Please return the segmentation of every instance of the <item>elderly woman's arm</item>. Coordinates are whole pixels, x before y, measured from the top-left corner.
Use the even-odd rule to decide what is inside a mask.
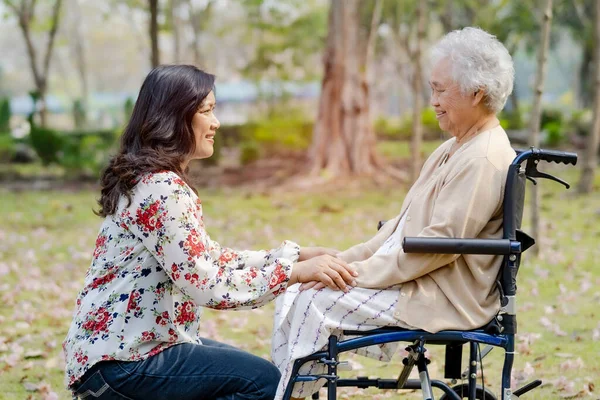
[[[366,260],[371,257],[394,231],[399,221],[401,216],[397,216],[396,218],[387,221],[381,228],[374,237],[366,242],[358,244],[338,254],[337,257],[349,263]]]
[[[502,183],[506,177],[487,158],[483,157],[469,160],[459,168],[457,173],[448,178],[435,201],[432,219],[416,236],[420,237],[476,238],[498,211],[502,203]],[[360,273],[357,279],[358,287],[381,288],[413,280],[451,263],[460,256],[455,254],[408,254],[401,251],[387,255],[377,255],[363,261],[355,262],[350,265]]]

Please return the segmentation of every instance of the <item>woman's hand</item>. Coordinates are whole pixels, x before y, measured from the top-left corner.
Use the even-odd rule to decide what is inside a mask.
[[[354,279],[358,274],[345,262],[331,255],[326,254],[314,257],[308,260],[298,262],[293,267],[290,279],[288,285],[292,285],[296,283],[303,283],[315,281],[320,283],[334,290],[339,290],[348,291],[347,285],[355,286],[356,283]]]
[[[339,252],[338,250],[322,247],[301,247],[300,250],[298,261],[303,261],[322,255],[327,255],[336,256]]]

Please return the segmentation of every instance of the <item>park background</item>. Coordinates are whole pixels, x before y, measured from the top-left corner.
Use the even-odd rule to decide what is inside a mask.
[[[596,173],[600,130],[600,21],[599,2],[592,0],[361,0],[0,0],[0,399],[70,399],[63,385],[64,360],[60,349],[90,259],[101,220],[91,212],[97,207],[99,173],[115,150],[142,81],[152,67],[161,63],[190,63],[216,75],[217,116],[221,121],[213,158],[193,163],[190,171],[203,202],[206,224],[212,237],[227,246],[253,249],[274,247],[284,239],[342,249],[367,239],[375,232],[377,220],[396,216],[405,194],[425,157],[447,137],[439,129],[433,111],[428,105],[429,48],[446,32],[466,26],[478,26],[496,35],[515,57],[515,89],[500,117],[516,149],[536,145],[579,152],[577,169],[544,164],[540,167],[573,183],[569,192],[553,182],[542,181],[535,196],[528,196],[524,228],[537,233],[538,247],[525,255],[520,273],[518,353],[512,380],[517,387],[537,377],[544,381],[542,388],[526,395],[530,399],[600,398],[600,267],[596,264],[600,251],[600,180]],[[268,358],[273,308],[239,312],[206,312],[200,333]],[[395,377],[400,370],[401,352],[389,365],[349,355],[353,375]],[[343,389],[340,399],[420,398],[420,393]],[[501,350],[496,350],[484,360],[486,384],[498,392]],[[432,375],[442,376],[443,350],[430,349]],[[321,116],[340,114],[350,123],[334,126]],[[353,124],[362,124],[364,131],[343,130]]]

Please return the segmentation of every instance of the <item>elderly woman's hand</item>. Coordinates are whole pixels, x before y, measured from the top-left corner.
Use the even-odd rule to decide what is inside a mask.
[[[322,255],[327,255],[336,256],[339,252],[338,250],[324,247],[301,247],[300,250],[298,261],[303,261]]]
[[[288,285],[310,282],[314,281],[319,282],[333,290],[339,290],[348,291],[347,285],[355,286],[356,283],[354,278],[357,274],[347,263],[331,255],[326,254],[314,257],[308,260],[298,262],[293,267],[291,276]]]

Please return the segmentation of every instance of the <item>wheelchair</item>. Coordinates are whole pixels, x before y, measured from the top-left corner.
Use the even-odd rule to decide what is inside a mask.
[[[536,178],[553,180],[562,184],[568,189],[568,183],[551,175],[538,171],[537,164],[542,161],[577,165],[577,154],[573,153],[532,148],[522,151],[516,150],[517,155],[509,167],[503,203],[503,239],[469,239],[406,237],[403,241],[403,251],[409,253],[473,254],[504,255],[497,282],[500,298],[500,311],[489,323],[478,329],[466,331],[449,330],[432,333],[422,330],[412,330],[396,327],[384,327],[369,331],[343,331],[344,335],[353,337],[340,342],[335,335],[330,336],[325,349],[295,361],[283,400],[290,399],[295,382],[314,382],[320,379],[326,379],[327,400],[336,400],[338,387],[348,387],[390,389],[421,389],[423,400],[433,400],[433,387],[442,390],[442,400],[478,399],[497,400],[496,396],[488,389],[477,384],[477,373],[484,357],[495,347],[504,348],[504,362],[501,377],[500,400],[516,400],[522,395],[541,385],[541,380],[535,380],[516,390],[511,391],[511,374],[515,353],[515,335],[517,331],[516,305],[517,275],[522,254],[536,242],[520,229],[523,212],[526,180],[530,180],[537,185]],[[368,346],[393,342],[407,342],[411,343],[406,349],[408,355],[402,361],[403,367],[397,379],[387,379],[360,377],[353,379],[339,379],[338,370],[342,363],[338,354]],[[429,361],[425,356],[426,344],[445,346],[444,377],[453,381],[464,379],[468,382],[451,387],[443,381],[430,379],[427,367]],[[323,375],[301,375],[299,371],[302,364],[314,361],[326,365],[327,373]],[[469,344],[469,360],[467,369],[462,371],[462,351],[465,344]],[[407,379],[416,364],[420,379]],[[318,391],[311,398],[319,399]],[[480,352],[480,344],[487,346]]]

